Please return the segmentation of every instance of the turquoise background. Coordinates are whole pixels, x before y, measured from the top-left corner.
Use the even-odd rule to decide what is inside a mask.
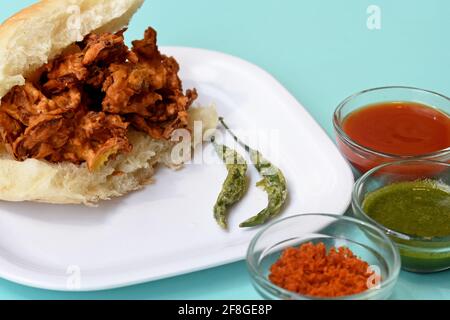
[[[450,96],[450,60],[448,35],[450,30],[450,0],[347,0],[343,1],[321,0],[148,0],[134,19],[127,34],[129,39],[140,37],[147,25],[151,25],[159,31],[159,44],[164,45],[173,45],[205,48],[225,52],[249,60],[270,72],[301,102],[332,137],[331,115],[338,103],[352,93],[371,87],[390,85],[407,85],[431,89]],[[29,288],[0,280],[0,299],[98,299],[102,298],[127,299],[255,299],[260,298],[252,287],[243,261],[230,265],[151,283],[121,289],[91,293],[60,293]],[[402,272],[393,297],[403,299],[450,299],[450,271],[424,276]],[[381,7],[382,19],[381,30],[369,30],[366,26],[367,15],[366,10],[371,3]],[[4,19],[34,1],[1,1],[0,20]]]

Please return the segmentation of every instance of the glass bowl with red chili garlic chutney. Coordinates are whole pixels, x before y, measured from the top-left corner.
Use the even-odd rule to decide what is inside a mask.
[[[378,300],[387,299],[392,293],[400,271],[400,258],[398,250],[390,238],[378,227],[360,220],[349,217],[329,214],[300,214],[275,221],[264,228],[252,239],[247,252],[247,265],[254,287],[263,298],[277,300]]]
[[[450,163],[421,160],[407,160],[382,165],[369,171],[356,182],[352,197],[352,206],[355,217],[375,225],[386,233],[395,243],[399,249],[402,262],[402,268],[408,271],[424,273],[442,271],[450,268]]]
[[[360,92],[344,100],[337,108],[334,114],[333,122],[337,138],[337,144],[341,152],[360,175],[382,164],[396,161],[421,159],[445,162],[450,163],[450,99],[443,95],[431,91],[410,87],[393,86],[370,89]]]

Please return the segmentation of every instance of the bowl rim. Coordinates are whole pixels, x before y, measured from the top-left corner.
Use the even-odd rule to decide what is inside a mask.
[[[450,164],[449,163],[431,160],[418,159],[416,160],[405,160],[392,162],[383,164],[376,167],[370,170],[360,177],[356,182],[353,189],[352,194],[352,202],[353,208],[357,210],[366,220],[375,225],[382,230],[387,234],[403,240],[410,241],[430,243],[450,242],[450,236],[440,237],[427,237],[415,236],[400,232],[389,228],[385,226],[369,216],[363,209],[362,206],[357,199],[358,199],[359,192],[364,183],[374,174],[378,171],[386,167],[397,165],[400,165],[416,163],[424,165],[429,164],[438,165],[442,165],[450,168]]]
[[[363,90],[349,96],[340,103],[333,113],[333,125],[338,137],[342,139],[345,143],[350,145],[353,147],[375,155],[380,157],[398,160],[409,160],[438,157],[450,152],[450,146],[444,149],[438,150],[433,152],[416,155],[398,155],[382,152],[362,145],[355,141],[349,136],[344,131],[339,120],[339,115],[342,109],[352,100],[360,96],[370,92],[394,89],[401,89],[419,91],[438,96],[446,100],[450,103],[450,98],[437,92],[410,86],[382,86],[384,87],[379,87]],[[358,109],[366,107],[362,106]]]
[[[399,250],[393,241],[381,230],[375,226],[362,220],[351,217],[340,215],[325,213],[305,213],[303,214],[298,214],[287,217],[271,222],[257,233],[253,238],[248,248],[246,258],[246,264],[252,278],[259,284],[261,283],[265,286],[279,293],[297,300],[299,299],[320,300],[361,300],[370,297],[390,287],[397,281],[401,266],[401,260]],[[256,244],[262,235],[274,226],[283,222],[290,220],[309,216],[315,216],[332,218],[337,221],[342,220],[358,225],[366,227],[378,233],[389,246],[393,253],[394,257],[393,262],[388,264],[392,265],[392,270],[386,279],[381,281],[379,288],[372,288],[358,294],[335,297],[321,297],[306,295],[302,295],[282,288],[274,284],[258,272],[256,265],[252,262],[256,259],[252,258]],[[340,239],[338,237],[333,238]]]

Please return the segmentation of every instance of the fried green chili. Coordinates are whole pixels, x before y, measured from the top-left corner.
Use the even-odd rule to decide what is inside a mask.
[[[240,140],[230,129],[225,123],[223,118],[219,118],[220,122],[239,144],[241,144],[249,154],[253,164],[263,179],[257,183],[257,187],[262,188],[268,195],[268,206],[255,216],[240,224],[240,228],[245,228],[257,226],[265,223],[272,218],[280,214],[283,207],[286,201],[288,192],[286,179],[280,169],[275,166],[262,156],[260,152],[251,148]]]
[[[223,160],[226,165],[228,173],[225,181],[224,181],[222,189],[214,207],[214,217],[219,225],[226,230],[228,226],[227,220],[229,208],[243,197],[246,192],[248,187],[248,183],[246,175],[247,169],[247,164],[244,158],[240,154],[226,146],[222,145],[216,143],[214,137],[211,140],[219,157]]]

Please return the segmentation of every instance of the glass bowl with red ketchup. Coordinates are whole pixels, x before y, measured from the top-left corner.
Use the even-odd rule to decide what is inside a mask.
[[[393,87],[383,87],[366,90],[351,96],[344,100],[335,111],[333,122],[337,137],[337,144],[343,154],[360,175],[382,164],[405,160],[431,160],[450,163],[450,98],[435,92],[411,87],[391,86]]]

